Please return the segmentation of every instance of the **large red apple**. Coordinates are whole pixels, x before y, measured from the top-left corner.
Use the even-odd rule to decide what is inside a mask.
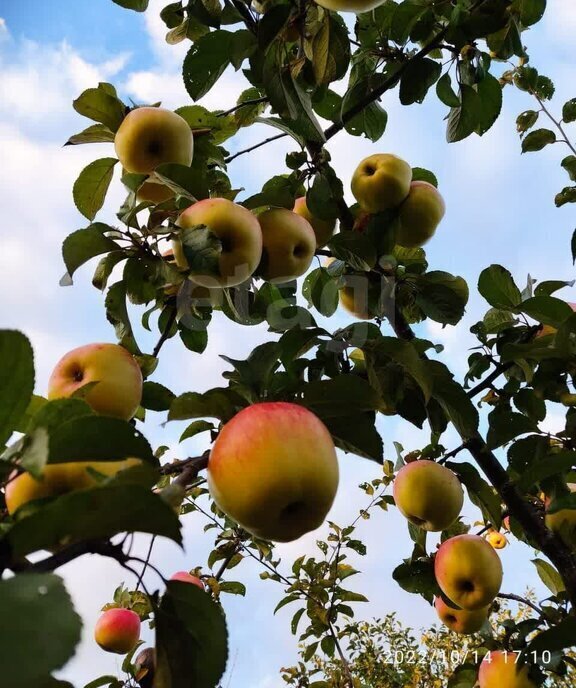
[[[330,433],[316,415],[300,405],[283,402],[266,402],[254,404],[242,410],[226,424],[218,436],[211,452],[208,467],[208,484],[212,496],[220,508],[243,527],[257,537],[282,542],[292,541],[321,525],[331,507],[337,490],[339,473],[335,448]]]

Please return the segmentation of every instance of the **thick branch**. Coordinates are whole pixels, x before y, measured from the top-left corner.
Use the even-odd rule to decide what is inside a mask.
[[[109,542],[95,541],[87,541],[74,544],[66,548],[47,558],[25,567],[25,571],[40,573],[51,572],[63,565],[85,554],[97,554],[114,559],[121,564],[127,562],[129,558],[123,551],[121,545],[114,545]]]
[[[542,610],[536,605],[530,601],[520,596],[514,594],[508,593],[498,593],[497,598],[512,600],[530,607],[537,612],[539,616],[542,616]]]

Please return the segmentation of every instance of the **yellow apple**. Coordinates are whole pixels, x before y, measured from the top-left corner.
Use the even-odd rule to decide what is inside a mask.
[[[412,169],[404,160],[392,154],[374,154],[364,159],[358,166],[353,175],[351,185],[352,193],[364,211],[375,213],[394,208],[400,205],[408,195],[412,178]]]
[[[433,461],[427,460],[418,460],[403,466],[398,473],[394,481],[393,493],[396,504],[401,513],[412,523],[428,531],[441,531],[449,527],[458,517],[463,505],[464,493],[458,477],[449,469]]]
[[[222,249],[214,269],[201,274],[197,273],[191,275],[192,281],[206,287],[228,287],[237,285],[248,279],[254,272],[260,261],[262,253],[262,233],[259,222],[255,215],[242,206],[223,198],[211,198],[197,202],[185,210],[179,217],[176,224],[182,228],[195,228],[208,227],[211,231],[222,243]],[[180,241],[176,240],[173,245],[175,259],[178,267],[185,269],[189,267]]]
[[[481,536],[466,534],[450,538],[441,544],[436,554],[435,561],[435,577],[442,592],[459,607],[466,610],[476,610],[486,606],[494,600],[500,589],[503,573],[500,558],[491,545]]]
[[[124,655],[134,649],[140,637],[140,630],[141,626],[140,617],[133,611],[121,608],[114,608],[104,611],[98,620],[95,627],[94,636],[95,640],[100,647],[106,651],[113,653]]]
[[[406,248],[415,248],[423,246],[434,234],[445,213],[445,202],[435,186],[425,181],[415,181],[411,183],[408,196],[399,209],[396,243]]]
[[[569,548],[576,549],[576,509],[564,509],[552,514],[546,514],[545,519],[546,526],[557,534],[565,543]],[[576,484],[569,484],[568,487],[572,493],[576,492]],[[546,506],[550,504],[550,499],[546,498]]]
[[[365,356],[363,350],[358,348],[354,348],[350,353],[349,356],[350,361],[354,364],[353,372],[362,376],[366,377],[366,369]]]
[[[303,275],[308,269],[313,259],[316,246],[316,238],[312,227],[308,221],[301,215],[284,208],[275,208],[264,211],[258,218],[262,233],[263,246],[261,263],[258,269],[258,273],[264,280],[277,283],[283,283]]]
[[[128,420],[133,417],[141,401],[143,381],[141,370],[133,356],[123,346],[107,343],[94,343],[77,348],[67,353],[57,364],[49,380],[48,389],[48,399],[68,398],[74,395],[80,388],[89,383],[95,383],[83,397],[97,414],[117,417]]]
[[[146,201],[156,204],[162,203],[174,197],[174,192],[166,185],[154,181],[146,180],[139,188],[137,192],[137,201],[142,202]]]
[[[296,199],[294,206],[293,211],[307,220],[312,227],[316,238],[316,247],[320,248],[326,244],[333,236],[336,224],[336,220],[323,220],[312,215],[307,206],[306,197],[301,197]]]
[[[106,476],[113,476],[123,470],[139,464],[139,459],[130,458],[121,461],[99,462],[75,462],[48,464],[44,467],[42,479],[38,480],[29,473],[22,473],[8,482],[5,492],[6,505],[9,513],[13,514],[18,508],[34,500],[57,496],[97,485],[97,480],[88,469]]]
[[[208,485],[213,498],[220,509],[256,537],[281,542],[293,541],[322,524],[332,505],[338,486],[339,475],[337,458],[332,438],[326,427],[315,414],[300,405],[284,402],[264,402],[252,405],[242,410],[223,427],[214,444],[208,463]]]
[[[122,122],[115,136],[114,144],[117,156],[126,171],[139,174],[151,174],[157,166],[166,163],[175,163],[190,166],[193,156],[193,135],[188,123],[181,116],[167,109],[152,107],[140,107],[129,112]]]
[[[475,633],[481,629],[487,619],[490,605],[477,610],[469,611],[462,609],[456,609],[448,605],[440,596],[435,599],[434,605],[439,618],[449,629],[457,633],[464,634],[470,634]]]
[[[479,688],[537,688],[536,684],[530,679],[527,665],[519,667],[517,653],[504,651],[490,651],[481,662],[478,677],[478,682]]]
[[[314,0],[318,5],[332,11],[340,11],[358,13],[368,12],[384,2],[384,0]]]
[[[486,539],[491,546],[495,549],[503,549],[508,543],[507,539],[503,534],[493,530],[486,535]]]

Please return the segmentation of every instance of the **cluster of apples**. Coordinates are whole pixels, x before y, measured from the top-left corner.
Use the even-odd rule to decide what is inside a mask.
[[[85,386],[84,400],[99,414],[128,420],[133,417],[141,401],[143,382],[141,370],[133,356],[122,346],[109,343],[95,343],[76,348],[69,352],[58,362],[49,380],[47,397],[51,400],[71,397]],[[10,514],[29,502],[95,486],[97,482],[93,472],[107,476],[114,476],[119,472],[140,463],[139,459],[127,458],[123,460],[109,462],[79,461],[49,464],[44,467],[42,478],[38,479],[25,471],[8,482],[5,492],[6,506]]]
[[[301,276],[308,270],[316,249],[328,242],[335,228],[335,221],[327,221],[311,216],[304,196],[296,200],[293,210],[282,208],[270,208],[257,215],[240,205],[225,198],[210,198],[195,203],[181,213],[175,224],[182,230],[208,227],[221,243],[217,264],[211,267],[192,271],[191,280],[204,288],[219,288],[236,286],[255,274],[267,281],[283,283]],[[154,170],[163,163],[175,163],[189,166],[193,158],[193,134],[187,122],[178,114],[163,108],[141,107],[130,111],[121,124],[115,136],[115,151],[125,171],[150,176],[138,190],[138,200],[159,203],[174,197],[174,192],[154,177]],[[173,256],[178,267],[184,270],[191,269],[178,236],[173,241]]]
[[[135,611],[125,608],[113,607],[106,608],[96,623],[94,631],[94,639],[101,648],[107,652],[124,655],[132,651],[140,641],[141,625],[141,618]],[[185,571],[179,571],[171,576],[170,580],[193,584],[199,587],[204,591],[205,587],[201,579]]]
[[[493,547],[483,538],[477,535],[465,534],[449,538],[441,544],[435,556],[434,569],[437,582],[446,599],[439,597],[435,599],[435,607],[439,617],[446,626],[457,633],[473,633],[479,630],[487,618],[490,606],[499,591],[502,580],[502,565]],[[418,460],[407,464],[400,470],[395,478],[393,492],[396,504],[401,513],[411,522],[427,531],[439,532],[448,528],[456,521],[462,509],[464,494],[459,480],[455,474],[447,468],[431,460]]]

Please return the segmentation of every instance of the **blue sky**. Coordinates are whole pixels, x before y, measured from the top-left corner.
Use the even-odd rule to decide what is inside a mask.
[[[0,171],[0,204],[4,215],[0,257],[0,327],[17,327],[29,334],[36,352],[37,391],[44,394],[49,373],[63,352],[87,342],[113,340],[114,334],[105,317],[101,294],[90,285],[91,267],[79,270],[73,288],[61,289],[57,283],[63,272],[59,246],[67,234],[87,224],[74,208],[70,189],[77,174],[91,159],[111,152],[108,146],[61,148],[68,136],[87,125],[72,109],[71,102],[84,89],[102,80],[114,82],[123,97],[142,102],[161,100],[170,108],[190,103],[181,83],[180,66],[187,46],[166,46],[158,11],[166,3],[153,0],[146,16],[127,12],[109,0],[77,1],[1,0],[0,5],[0,145],[4,155]],[[389,113],[389,128],[378,144],[340,134],[329,145],[335,167],[346,186],[359,159],[373,152],[394,152],[415,165],[436,171],[448,212],[427,252],[431,267],[464,275],[473,293],[464,321],[456,328],[424,324],[420,334],[446,345],[446,359],[462,375],[471,341],[468,329],[487,309],[473,289],[481,270],[494,261],[507,266],[522,285],[528,273],[539,279],[575,277],[568,244],[575,222],[573,205],[555,210],[552,197],[568,181],[558,163],[567,152],[555,145],[538,154],[521,155],[514,123],[517,113],[534,105],[527,96],[506,88],[504,110],[498,123],[486,136],[447,146],[444,135],[444,108],[431,94],[422,105],[402,109],[394,92],[382,101]],[[271,614],[282,590],[259,580],[257,567],[246,562],[233,573],[248,586],[247,598],[225,598],[231,634],[229,671],[223,685],[232,688],[271,688],[279,685],[278,668],[296,661],[295,642],[288,630],[290,611]],[[369,554],[365,561],[353,561],[364,573],[353,583],[371,599],[357,614],[368,618],[396,610],[406,622],[418,627],[436,620],[425,602],[398,589],[389,573],[411,549],[403,520],[395,512],[381,513],[362,525],[358,533],[368,544]],[[96,648],[90,636],[99,608],[109,600],[118,582],[132,583],[116,565],[98,558],[82,559],[61,569],[85,623],[84,643],[63,674],[78,686],[119,666],[119,661]],[[218,353],[240,358],[266,337],[264,328],[242,329],[217,316],[210,331],[210,350],[200,358],[173,341],[166,345],[155,377],[178,393],[218,386],[225,366]],[[558,113],[564,100],[576,95],[571,89],[574,79],[573,37],[576,33],[576,9],[572,0],[550,0],[545,20],[525,37],[534,66],[553,78],[559,90],[552,107]],[[234,185],[254,194],[270,175],[284,173],[284,153],[291,149],[282,141],[235,160],[228,169]],[[205,564],[211,541],[202,535],[202,520],[189,517],[185,524],[186,551],[161,542],[156,549],[156,561],[164,573]],[[377,466],[355,457],[342,456],[342,485],[331,518],[342,525],[351,522],[364,501],[356,485],[377,475]],[[513,545],[502,552],[505,571],[504,591],[522,592],[526,584],[537,584],[529,560],[534,554],[524,546]],[[161,416],[151,414],[145,429],[153,444],[170,444],[172,456],[184,457],[204,448],[201,438],[178,447],[179,427],[161,427]],[[384,418],[380,425],[388,458],[394,458],[393,441],[400,441],[409,451],[425,444],[425,435],[404,422]],[[228,71],[203,102],[208,108],[229,108],[245,85],[240,76]],[[254,127],[226,144],[233,152],[270,135],[266,129]],[[278,549],[287,559],[315,549],[313,535]],[[110,220],[123,195],[117,179],[101,218]],[[554,429],[561,421],[560,411],[553,409],[545,428]],[[341,312],[330,324],[334,328],[349,321]],[[468,504],[465,515],[475,521],[478,513]],[[576,302],[575,290],[564,290],[565,299]],[[141,342],[150,349],[151,339],[141,335]],[[159,581],[148,577],[151,588]]]

